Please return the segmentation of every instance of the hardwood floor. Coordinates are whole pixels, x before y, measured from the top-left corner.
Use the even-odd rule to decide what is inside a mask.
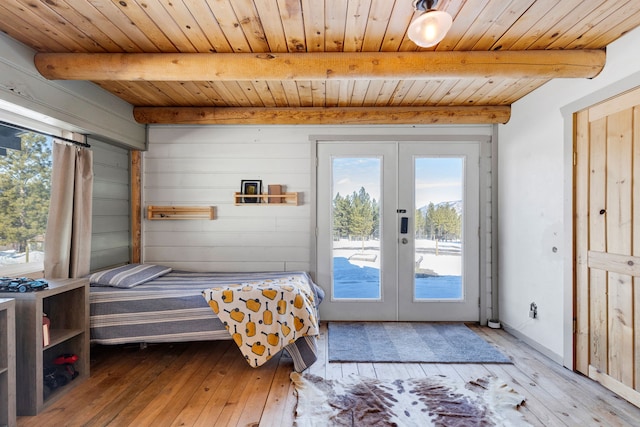
[[[92,348],[91,377],[35,417],[18,417],[18,425],[23,427],[62,426],[291,426],[296,402],[289,379],[293,361],[287,357],[276,357],[257,370],[249,367],[232,341],[217,341],[151,345],[142,350],[137,346],[97,346]],[[640,426],[640,410],[589,379],[563,368],[504,331],[472,326],[475,331],[512,358],[514,364],[452,364],[326,363],[326,325],[323,325],[320,341],[321,358],[307,371],[328,378],[336,378],[351,374],[389,378],[419,377],[438,373],[471,380],[490,373],[500,377],[526,398],[526,403],[520,408],[528,422],[536,426]]]

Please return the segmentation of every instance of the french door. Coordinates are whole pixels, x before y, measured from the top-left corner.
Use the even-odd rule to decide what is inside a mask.
[[[317,279],[327,294],[320,310],[323,320],[356,320],[479,321],[479,287],[478,270],[479,144],[470,142],[331,142],[317,142]]]

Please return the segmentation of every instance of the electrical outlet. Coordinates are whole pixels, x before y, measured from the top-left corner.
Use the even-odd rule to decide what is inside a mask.
[[[533,319],[537,318],[537,305],[533,302],[530,304],[529,317]]]

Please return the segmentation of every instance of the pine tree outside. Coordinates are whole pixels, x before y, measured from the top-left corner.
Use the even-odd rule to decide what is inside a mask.
[[[382,207],[373,195],[380,196],[379,179],[379,160],[375,158],[333,158],[334,197],[332,202],[334,297],[339,298],[380,299],[380,212]],[[415,270],[416,298],[456,299],[461,297],[461,247],[463,223],[461,194],[462,162],[461,158],[417,158],[416,169],[420,171],[420,177],[416,176],[416,204],[412,227],[415,232]],[[423,172],[436,169],[440,175],[432,176]],[[339,189],[347,189],[351,185],[350,193],[341,193]],[[361,185],[354,188],[353,184],[360,181]],[[448,171],[443,179],[444,169]]]
[[[14,276],[13,271],[24,271],[24,266],[33,271],[42,271],[44,252],[44,242],[50,198],[52,161],[52,139],[34,132],[21,132],[16,135],[20,138],[20,149],[7,148],[5,155],[0,156],[0,275]]]

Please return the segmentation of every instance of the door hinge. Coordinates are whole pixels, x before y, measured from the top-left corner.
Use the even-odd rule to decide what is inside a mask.
[[[574,151],[573,154],[573,166],[576,166],[577,164],[577,152]]]
[[[576,334],[577,332],[577,320],[575,317],[573,320],[573,327],[572,325],[573,332],[571,333]]]

